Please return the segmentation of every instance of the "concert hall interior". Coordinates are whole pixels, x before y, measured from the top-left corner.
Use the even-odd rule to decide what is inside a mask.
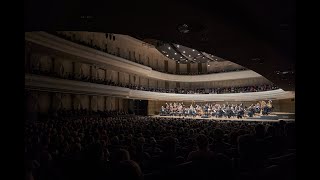
[[[250,1],[250,5],[238,3],[216,3],[216,9],[194,7],[195,2],[182,4],[173,3],[149,8],[160,14],[166,13],[172,15],[146,16],[140,15],[138,11],[127,11],[137,16],[117,16],[112,14],[117,11],[121,12],[121,6],[114,2],[96,7],[92,5],[86,7],[80,6],[70,15],[68,3],[63,4],[63,8],[54,4],[48,12],[53,12],[53,16],[39,15],[31,3],[26,7],[25,32],[25,129],[25,168],[26,178],[30,180],[55,179],[63,180],[80,179],[175,179],[179,178],[188,179],[294,179],[296,150],[295,137],[295,35],[295,8],[293,4],[282,4],[288,15],[277,9],[272,1],[262,6]],[[262,8],[274,10],[272,16],[266,12],[262,12]],[[248,9],[248,13],[242,13],[238,8]],[[95,11],[86,11],[89,7]],[[188,11],[189,15],[180,15]],[[111,11],[105,12],[104,7]]]

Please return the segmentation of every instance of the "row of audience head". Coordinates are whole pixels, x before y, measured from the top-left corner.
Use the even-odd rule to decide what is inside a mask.
[[[71,179],[84,178],[96,179],[109,177],[118,178],[132,178],[141,179],[148,174],[156,175],[160,171],[165,177],[173,167],[176,172],[180,172],[175,168],[187,168],[184,163],[210,164],[209,168],[218,168],[231,173],[235,169],[241,172],[250,172],[257,169],[262,169],[269,165],[269,157],[286,155],[290,149],[295,149],[295,122],[263,122],[221,121],[187,119],[169,118],[156,118],[140,116],[116,117],[80,117],[76,118],[60,117],[39,122],[28,122],[25,127],[25,150],[27,162],[27,172],[32,171],[33,175],[40,179],[50,176],[60,178],[67,177]],[[210,171],[195,173],[196,176],[205,174],[211,177]],[[226,166],[219,166],[218,162]]]

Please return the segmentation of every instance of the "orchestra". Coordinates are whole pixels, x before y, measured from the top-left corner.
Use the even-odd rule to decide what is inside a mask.
[[[269,115],[273,108],[271,99],[266,103],[265,101],[261,101],[255,104],[251,104],[248,108],[241,103],[239,104],[225,104],[219,105],[221,104],[211,103],[197,104],[193,103],[189,106],[185,106],[182,102],[166,103],[165,106],[161,106],[160,113],[161,116],[173,116],[194,117],[198,116],[203,117],[213,117],[220,118],[224,117],[228,118],[235,117],[239,119],[246,117],[252,117],[256,115]]]

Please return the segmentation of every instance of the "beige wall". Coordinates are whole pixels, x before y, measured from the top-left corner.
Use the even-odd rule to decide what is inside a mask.
[[[180,70],[179,68],[180,72],[181,73],[186,73],[187,71],[187,64],[180,64],[179,66]]]
[[[174,61],[168,61],[168,72],[171,73],[175,73],[176,71],[176,62]]]
[[[295,99],[287,99],[283,100],[279,100],[280,112],[286,112],[295,113]]]
[[[190,64],[190,72],[194,73],[198,73],[198,63],[194,63]]]
[[[165,88],[165,81],[159,80],[157,80],[158,84],[158,88]]]
[[[91,104],[91,109],[95,111],[100,110],[119,110],[128,111],[128,99],[123,99],[123,98],[103,96],[75,95],[64,93],[58,93],[39,91],[33,90],[28,92],[26,97],[27,111],[30,112],[35,112],[48,113],[51,105],[53,110],[58,110],[64,108],[71,109],[73,105],[75,109],[80,108],[89,109],[89,105]]]
[[[149,79],[149,87],[151,87],[156,88],[157,86],[157,80],[151,79]]]

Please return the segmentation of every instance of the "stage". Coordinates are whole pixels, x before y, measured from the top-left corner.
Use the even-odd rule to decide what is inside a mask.
[[[216,118],[218,117],[210,117],[206,118],[198,116],[193,117],[189,116],[188,117],[180,116],[166,116],[154,115],[150,117],[159,118],[175,118],[194,119],[200,119],[205,120],[203,119],[211,120],[215,120],[219,121],[223,120],[230,121],[239,121],[258,122],[277,122],[281,120],[288,121],[295,121],[295,119],[290,117],[294,117],[294,113],[280,112],[274,112],[269,115],[265,115],[249,117],[244,117],[241,119],[239,119],[235,117],[225,118],[227,117]]]

